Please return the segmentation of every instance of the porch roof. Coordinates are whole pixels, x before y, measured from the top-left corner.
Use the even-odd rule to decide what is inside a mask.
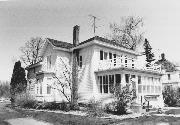
[[[139,73],[148,74],[162,76],[163,74],[164,73],[149,70],[146,70],[134,68],[122,67],[118,67],[120,68],[114,68],[103,70],[99,70],[94,72],[96,73],[100,73],[112,71],[125,71]]]

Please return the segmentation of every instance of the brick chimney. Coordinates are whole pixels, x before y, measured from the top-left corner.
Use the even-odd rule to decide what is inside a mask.
[[[77,25],[73,27],[73,45],[76,46],[79,44],[79,32],[80,26]]]
[[[165,54],[163,52],[161,55],[161,60],[167,60],[165,58]]]
[[[78,109],[78,67],[79,49],[74,49],[73,52],[73,57],[72,55],[73,59],[72,72],[72,82],[71,97],[71,107],[74,109]],[[79,44],[79,31],[80,27],[77,25],[73,27],[73,45],[76,46]]]

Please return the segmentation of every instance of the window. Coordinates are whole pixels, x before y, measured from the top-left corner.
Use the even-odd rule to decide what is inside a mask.
[[[47,69],[50,69],[51,67],[51,55],[47,56]]]
[[[42,94],[42,85],[43,79],[38,79],[37,82],[37,94]]]
[[[125,67],[127,67],[127,59],[125,59]]]
[[[168,80],[172,79],[171,78],[171,75],[169,73],[168,75]]]
[[[106,52],[104,52],[104,60],[107,60],[107,57],[108,53]]]
[[[138,76],[138,84],[141,84],[141,76]]]
[[[40,83],[40,94],[42,94],[42,80]]]
[[[79,65],[81,69],[82,67],[82,56],[79,56]]]
[[[104,93],[108,93],[108,75],[104,76],[103,77],[103,85]]]
[[[143,85],[143,93],[146,93],[146,85]]]
[[[49,85],[47,85],[47,94],[51,94],[51,86]]]
[[[158,86],[155,86],[155,93],[158,93]]]
[[[134,59],[132,59],[132,68],[134,68]]]
[[[158,92],[161,93],[161,86],[158,86]]]
[[[121,80],[121,74],[115,74],[116,82],[116,86],[120,86]]]
[[[109,59],[112,59],[112,53],[109,53]]]
[[[100,54],[100,60],[103,60],[103,51],[101,49]]]
[[[138,93],[142,93],[142,85],[138,85]]]
[[[47,94],[51,94],[51,86],[50,85],[52,81],[52,78],[50,77],[48,78],[47,79]]]
[[[125,67],[127,67],[127,57],[125,55]]]
[[[98,80],[99,92],[102,93],[113,93],[113,90],[115,82],[115,75],[105,75],[103,76],[98,76]],[[118,76],[120,75],[119,73]],[[117,80],[119,81],[118,78]]]
[[[116,66],[116,54],[113,54],[114,60],[114,66]]]
[[[37,81],[36,90],[36,94],[40,93],[39,92],[39,83]]]
[[[129,79],[130,75],[129,74],[125,74],[125,79],[126,83],[129,83]]]
[[[150,93],[150,85],[148,85],[147,88],[147,93]]]
[[[102,76],[98,76],[99,82],[99,88],[101,94],[102,92]]]
[[[151,93],[154,93],[154,86],[152,84],[151,89]]]
[[[110,93],[113,93],[114,81],[114,75],[109,75],[109,89]]]

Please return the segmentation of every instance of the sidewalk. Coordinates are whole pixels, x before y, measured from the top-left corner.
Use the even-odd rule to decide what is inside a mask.
[[[53,125],[51,124],[46,122],[40,121],[38,121],[32,118],[18,118],[14,119],[10,119],[5,121],[11,124],[9,125]]]

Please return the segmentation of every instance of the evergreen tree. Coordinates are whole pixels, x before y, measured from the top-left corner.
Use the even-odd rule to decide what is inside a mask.
[[[11,77],[10,90],[12,97],[13,101],[14,99],[15,94],[20,93],[24,91],[25,91],[27,85],[27,81],[25,77],[25,72],[24,68],[21,67],[21,62],[19,61],[15,63],[13,71],[12,77]]]
[[[144,46],[145,52],[142,54],[146,55],[146,63],[147,61],[146,67],[150,67],[151,63],[151,62],[155,60],[154,57],[154,53],[151,52],[152,49],[150,45],[148,40],[146,39],[145,38]]]

